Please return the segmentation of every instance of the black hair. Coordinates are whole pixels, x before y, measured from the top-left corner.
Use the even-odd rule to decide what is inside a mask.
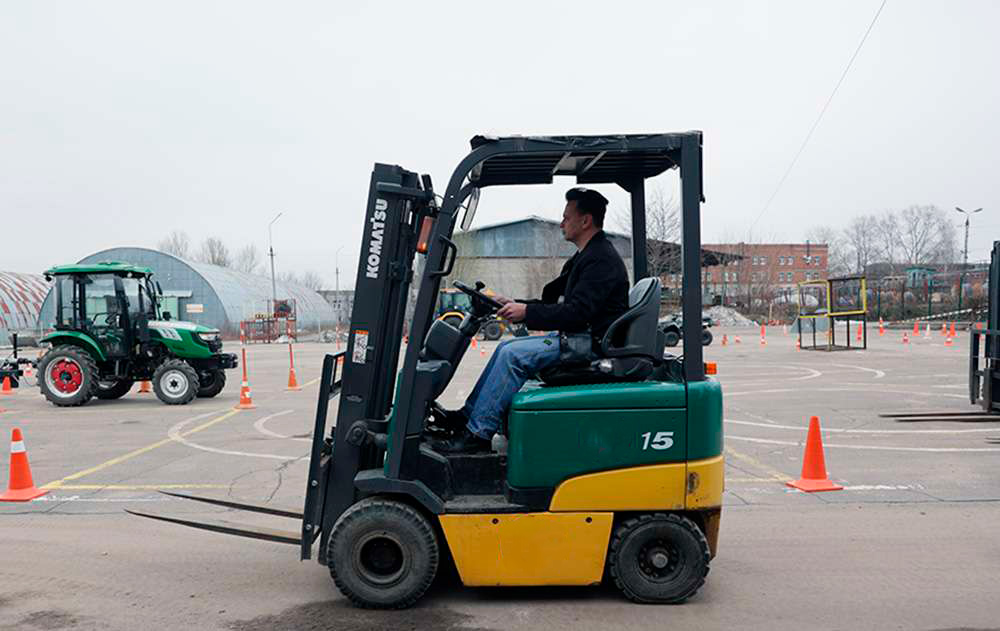
[[[597,228],[602,228],[607,208],[608,200],[601,194],[594,190],[581,187],[575,187],[568,190],[565,196],[567,202],[575,202],[575,208],[581,214],[587,214],[591,216],[594,224]]]

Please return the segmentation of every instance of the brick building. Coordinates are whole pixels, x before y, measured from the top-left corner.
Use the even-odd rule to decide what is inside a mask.
[[[746,243],[712,244],[705,243],[703,247],[707,250],[735,255],[739,258],[724,265],[708,266],[703,269],[703,291],[708,296],[713,296],[713,302],[722,302],[726,304],[741,303],[745,304],[752,299],[770,300],[796,294],[798,283],[809,280],[819,280],[828,278],[828,245],[807,243],[752,244]],[[679,275],[672,275],[667,280],[668,286],[677,287],[680,282]]]

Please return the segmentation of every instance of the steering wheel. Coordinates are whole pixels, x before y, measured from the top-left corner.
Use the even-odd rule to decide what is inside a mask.
[[[470,296],[474,301],[478,301],[487,306],[493,311],[501,309],[503,305],[491,297],[479,291],[484,288],[485,284],[477,280],[475,288],[471,287],[460,281],[455,280],[453,284],[456,288]]]

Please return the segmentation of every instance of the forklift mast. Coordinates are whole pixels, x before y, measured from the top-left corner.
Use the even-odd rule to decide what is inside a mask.
[[[980,405],[987,414],[1000,413],[1000,241],[994,241],[988,275],[987,292],[987,314],[985,329],[980,330],[970,325],[970,353],[969,386],[970,402],[974,405]]]

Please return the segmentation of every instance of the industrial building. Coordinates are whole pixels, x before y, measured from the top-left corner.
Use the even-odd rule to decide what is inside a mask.
[[[576,252],[575,246],[563,238],[559,222],[535,216],[522,219],[484,226],[463,232],[456,232],[453,237],[458,250],[453,272],[446,280],[448,287],[454,279],[466,282],[482,281],[490,289],[502,295],[514,298],[539,298],[543,286],[558,275],[565,261]],[[631,276],[632,270],[631,240],[628,236],[605,231],[618,252],[623,258]]]
[[[44,299],[49,290],[49,284],[42,275],[8,272],[0,272],[0,345],[10,345],[12,333],[28,334],[37,332],[38,316]]]
[[[164,293],[162,310],[170,312],[174,318],[217,328],[229,335],[239,333],[239,322],[269,312],[272,298],[272,282],[270,278],[185,259],[158,250],[136,247],[117,247],[98,252],[81,259],[78,263],[94,263],[104,261],[121,261],[151,268]],[[294,300],[297,328],[301,331],[314,331],[330,328],[336,323],[335,313],[331,305],[317,292],[305,287],[277,281],[274,286],[277,300]],[[42,326],[51,326],[54,310],[54,298],[50,293],[41,309]]]

